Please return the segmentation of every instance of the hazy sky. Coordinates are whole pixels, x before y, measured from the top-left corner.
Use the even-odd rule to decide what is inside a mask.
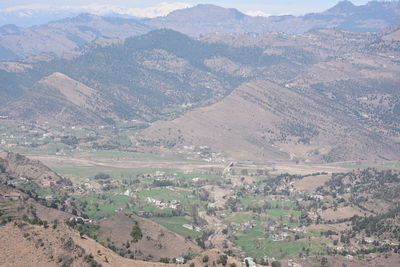
[[[41,0],[37,1],[21,0],[0,0],[0,7],[1,9],[13,6],[24,5],[74,5],[105,4],[109,4],[133,8],[133,7],[142,8],[155,6],[163,2],[171,3],[176,2],[181,2],[191,4],[208,3],[228,7],[233,7],[243,11],[262,11],[268,14],[278,15],[279,14],[301,14],[318,11],[326,10],[336,4],[340,0],[210,0],[206,1],[188,0],[177,0],[173,1],[157,0],[148,0],[144,1],[134,0],[116,0],[112,1],[98,0]],[[369,0],[353,0],[352,2],[357,5],[364,4]]]

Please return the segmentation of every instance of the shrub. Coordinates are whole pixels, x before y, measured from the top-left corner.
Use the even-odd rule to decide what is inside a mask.
[[[204,263],[208,262],[209,260],[209,256],[207,255],[205,255],[202,260]]]

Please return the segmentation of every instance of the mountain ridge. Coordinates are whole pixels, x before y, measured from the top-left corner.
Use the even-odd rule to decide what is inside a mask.
[[[150,19],[138,20],[130,18],[110,17],[101,17],[96,15],[82,14],[75,17],[50,22],[43,25],[26,28],[21,28],[10,25],[0,27],[0,59],[21,59],[43,53],[61,55],[66,52],[81,48],[99,37],[124,39],[129,37],[146,33],[152,30],[166,28],[178,31],[190,36],[195,37],[219,33],[230,33],[237,34],[250,33],[261,34],[271,32],[283,32],[291,34],[301,34],[313,29],[322,28],[334,28],[358,32],[377,32],[387,27],[400,23],[400,2],[370,2],[364,5],[356,6],[347,1],[342,1],[332,8],[320,13],[312,13],[301,16],[288,16],[252,17],[232,8],[228,9],[213,5],[199,5],[189,8],[176,10],[164,17],[158,17]]]
[[[259,35],[215,35],[196,40],[173,30],[157,30],[141,36],[127,38],[125,42],[104,46],[93,46],[72,59],[59,59],[27,65],[5,65],[1,73],[13,83],[0,85],[1,91],[8,99],[0,109],[1,114],[19,121],[42,124],[46,122],[60,126],[89,125],[95,126],[118,121],[140,120],[153,125],[144,132],[144,140],[137,140],[137,144],[159,144],[168,148],[189,145],[210,146],[218,152],[225,151],[235,157],[312,161],[338,162],[347,160],[396,159],[397,140],[399,133],[398,79],[400,71],[396,57],[398,53],[398,42],[384,39],[396,32],[396,28],[378,34],[358,33],[336,30],[314,30],[302,35],[271,34]],[[233,151],[229,141],[220,139],[227,135],[237,145]],[[22,90],[17,94],[9,96],[10,86]],[[261,109],[258,113],[248,113],[257,107]],[[207,129],[207,122],[212,122],[213,116],[216,121]],[[25,76],[26,81],[18,79]],[[186,128],[191,124],[192,130]]]

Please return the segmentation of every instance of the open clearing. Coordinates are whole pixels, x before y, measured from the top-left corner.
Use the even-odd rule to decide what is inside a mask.
[[[296,181],[295,180],[294,187],[298,190],[303,190],[311,192],[316,190],[315,189],[318,187],[324,185],[324,183],[330,179],[330,176],[328,175],[320,175],[316,176],[312,176],[306,177],[300,180]]]

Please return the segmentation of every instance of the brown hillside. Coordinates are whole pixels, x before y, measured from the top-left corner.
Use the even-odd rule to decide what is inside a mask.
[[[201,249],[195,244],[159,225],[149,220],[137,216],[133,214],[118,213],[114,216],[100,221],[99,223],[102,228],[102,237],[110,240],[111,244],[120,249],[125,250],[127,243],[130,243],[130,250],[133,251],[138,250],[135,254],[135,259],[145,259],[153,261],[156,261],[162,258],[176,258],[182,255],[186,255],[192,253],[198,254]],[[136,243],[133,243],[130,234],[136,222],[137,222],[143,234],[143,238]]]
[[[71,230],[63,224],[59,224],[54,230],[52,226],[46,229],[40,226],[36,226],[22,223],[18,223],[18,226],[11,223],[0,227],[0,266],[8,267],[23,266],[61,266],[69,263],[69,266],[91,266],[87,261],[87,256],[92,255],[94,260],[103,266],[124,267],[124,266],[135,267],[153,267],[178,266],[175,264],[167,264],[127,259],[118,255],[89,238],[81,238],[78,233]],[[210,250],[199,255],[194,259],[185,264],[180,266],[189,266],[191,262],[198,266],[204,266],[203,259],[206,254],[209,258],[209,264],[215,262],[217,266],[223,266],[217,263],[220,256],[225,254],[217,250]],[[232,263],[236,263],[238,267],[244,266],[241,262],[229,256],[227,260],[228,266]]]
[[[0,252],[0,266],[60,266],[65,263],[71,263],[67,266],[90,266],[85,257],[92,255],[94,259],[103,266],[121,266],[144,267],[149,266],[153,267],[160,266],[169,266],[161,263],[153,263],[131,260],[122,257],[92,240],[88,238],[81,239],[79,234],[71,230],[63,224],[59,224],[55,230],[52,226],[47,228],[20,223],[18,227],[11,223],[0,227]]]
[[[29,159],[17,153],[1,151],[0,154],[0,171],[6,173],[6,174],[15,178],[23,178],[34,181],[36,183],[44,187],[49,187],[53,184],[65,184],[69,181],[62,177],[44,165],[39,161]]]
[[[76,105],[93,111],[98,111],[97,105],[102,105],[105,109],[107,107],[107,103],[102,103],[97,94],[95,90],[71,78],[64,74],[56,72],[49,76],[44,78],[37,83],[40,85],[46,87],[51,87],[59,91],[67,100]]]
[[[103,117],[112,117],[110,110],[111,104],[100,93],[69,77],[61,73],[56,72],[38,81],[28,93],[16,101],[2,108],[2,112],[13,118],[22,118],[23,120],[30,121],[48,122],[54,125],[61,124],[67,124],[71,125],[80,124],[104,124]]]
[[[218,264],[220,257],[226,255],[220,251],[216,249],[212,249],[204,252],[191,261],[189,261],[187,265],[194,263],[196,267],[197,266],[206,266],[208,263],[208,266],[214,266],[214,262],[217,266],[223,266],[222,264]],[[236,259],[229,256],[228,256],[227,260],[227,264],[224,266],[231,266],[231,264],[236,264],[237,267],[240,267],[245,266],[242,262]],[[208,256],[208,260],[206,264],[203,260],[205,256]]]
[[[318,99],[313,98],[272,82],[258,80],[241,86],[229,96],[220,102],[211,106],[194,110],[175,120],[168,122],[157,122],[143,132],[145,138],[157,139],[171,143],[204,146],[208,146],[217,151],[222,151],[235,158],[256,160],[295,159],[338,161],[354,158],[364,159],[373,158],[399,158],[397,145],[391,146],[392,141],[378,136],[360,123],[355,122],[346,112],[339,109],[335,109]]]
[[[387,30],[382,33],[382,39],[386,41],[400,41],[400,26],[398,25],[396,26],[391,28]]]

